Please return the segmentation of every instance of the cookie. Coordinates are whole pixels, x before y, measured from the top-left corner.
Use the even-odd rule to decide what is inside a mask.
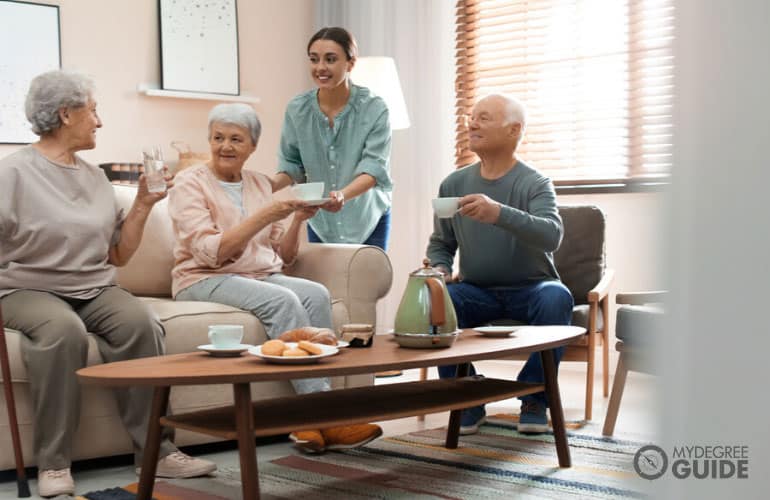
[[[312,355],[318,355],[322,354],[323,350],[317,345],[311,342],[307,341],[300,341],[297,347],[301,349],[306,351]]]
[[[282,341],[277,339],[266,341],[263,345],[262,343],[261,352],[263,355],[276,356],[281,356],[283,352],[287,348],[286,344]]]

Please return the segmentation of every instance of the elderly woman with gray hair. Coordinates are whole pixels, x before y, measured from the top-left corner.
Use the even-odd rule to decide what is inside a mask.
[[[118,209],[112,188],[103,171],[80,158],[77,152],[95,148],[96,130],[103,125],[96,111],[93,83],[83,75],[63,71],[54,71],[38,75],[31,83],[25,105],[26,115],[40,140],[0,160],[0,267],[0,304],[6,327],[22,332],[21,350],[27,367],[33,403],[34,450],[38,467],[38,490],[41,497],[75,493],[70,469],[73,438],[79,422],[80,392],[75,371],[87,365],[88,333],[92,334],[103,360],[110,362],[163,354],[163,329],[157,317],[141,301],[116,285],[116,267],[126,264],[139,245],[145,223],[154,204],[164,197],[165,193],[149,193],[145,179],[141,176],[136,198],[127,215]],[[136,464],[140,464],[150,410],[152,393],[149,389],[129,388],[115,391],[120,415],[136,450]],[[165,438],[157,473],[165,477],[190,477],[214,471],[215,464],[183,455]]]
[[[209,301],[230,305],[253,313],[265,326],[269,337],[276,338],[286,331],[307,326],[333,328],[330,295],[322,284],[282,274],[283,269],[293,263],[297,255],[301,225],[318,210],[299,200],[277,200],[273,198],[271,181],[267,176],[244,168],[245,162],[256,149],[262,127],[255,112],[248,104],[217,104],[209,114],[208,133],[211,155],[210,162],[187,168],[176,176],[176,185],[169,193],[169,209],[176,237],[174,252],[175,264],[172,274],[174,295],[177,300]],[[377,425],[363,424],[291,433],[291,437],[302,451],[316,453],[324,450],[360,446],[382,434]],[[329,390],[329,380],[324,378],[293,380],[295,391],[300,394]],[[291,214],[295,214],[288,227],[281,221]]]

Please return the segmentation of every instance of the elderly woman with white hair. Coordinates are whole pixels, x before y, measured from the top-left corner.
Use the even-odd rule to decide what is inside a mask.
[[[165,197],[165,193],[149,193],[145,178],[141,176],[136,198],[127,215],[118,209],[112,188],[103,171],[83,160],[77,152],[95,148],[96,130],[103,125],[96,111],[93,83],[86,76],[64,71],[50,71],[32,80],[25,104],[26,115],[40,140],[0,160],[0,261],[0,304],[6,327],[18,330],[23,334],[21,348],[28,372],[34,412],[34,451],[38,467],[38,490],[41,497],[75,493],[70,469],[73,440],[79,421],[80,391],[75,371],[87,365],[88,333],[92,334],[103,360],[110,362],[163,354],[163,329],[156,315],[131,294],[116,285],[116,267],[126,264],[138,247],[147,218],[155,203]],[[120,415],[135,448],[136,464],[140,463],[150,412],[152,393],[149,389],[129,388],[115,391]],[[210,473],[217,467],[213,463],[192,458],[179,452],[167,438],[162,443],[158,474],[165,477],[188,477]]]
[[[209,301],[230,305],[253,313],[264,325],[269,337],[276,338],[286,331],[307,326],[332,328],[331,302],[327,289],[319,283],[285,275],[282,271],[293,263],[297,255],[301,225],[318,210],[299,200],[277,200],[273,198],[271,181],[267,176],[244,168],[245,162],[256,149],[262,127],[253,108],[244,103],[216,105],[209,114],[208,133],[211,155],[210,162],[188,168],[177,175],[175,187],[169,193],[169,209],[176,237],[174,252],[175,264],[172,273],[172,291],[177,300]],[[302,451],[315,453],[330,449],[360,446],[382,434],[377,425],[363,424],[291,433],[291,437]],[[295,391],[300,394],[330,390],[328,378],[293,380]],[[288,226],[281,221],[291,214],[295,215]]]

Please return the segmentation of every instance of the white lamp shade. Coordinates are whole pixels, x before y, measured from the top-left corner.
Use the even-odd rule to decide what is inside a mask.
[[[409,128],[410,124],[406,106],[396,68],[394,60],[389,57],[358,57],[351,73],[351,78],[354,83],[368,88],[375,94],[383,98],[388,107],[391,126],[393,130]]]

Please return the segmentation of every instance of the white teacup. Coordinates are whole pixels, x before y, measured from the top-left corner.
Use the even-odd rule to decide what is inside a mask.
[[[460,197],[443,197],[441,198],[436,198],[432,200],[433,209],[437,217],[442,218],[449,218],[454,216],[459,209],[459,203]]]
[[[208,335],[210,343],[216,348],[223,349],[238,347],[241,343],[244,334],[242,325],[231,325],[222,324],[218,325],[209,325]]]
[[[324,182],[311,182],[313,183],[295,184],[291,189],[294,196],[302,200],[318,200],[323,198],[324,189],[325,185]]]

